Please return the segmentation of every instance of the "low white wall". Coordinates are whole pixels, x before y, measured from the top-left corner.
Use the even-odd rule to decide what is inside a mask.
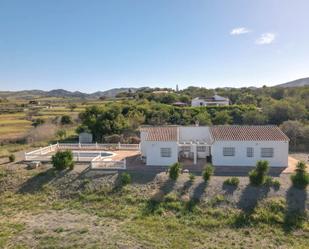
[[[168,166],[178,161],[178,149],[177,142],[175,141],[166,142],[160,141],[145,141],[143,144],[146,153],[145,155],[147,156],[146,160],[146,164],[152,166]],[[161,157],[160,149],[162,148],[171,148],[172,152],[171,157]]]
[[[212,145],[211,150],[212,158],[212,162],[214,166],[255,166],[258,160],[268,160],[270,167],[286,167],[288,164],[288,149],[289,145],[288,142],[280,141],[215,141]],[[274,154],[272,158],[261,158],[261,147],[268,148],[274,148]],[[223,156],[223,147],[235,147],[235,156]],[[254,147],[254,157],[247,157],[247,147]]]

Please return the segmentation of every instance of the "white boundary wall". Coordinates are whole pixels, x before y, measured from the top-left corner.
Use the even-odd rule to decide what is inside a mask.
[[[140,150],[140,144],[120,144],[122,143],[114,144],[104,144],[94,143],[90,144],[72,143],[56,143],[58,144],[51,145],[25,153],[24,160],[27,161],[44,161],[46,162],[51,161],[52,156],[49,154],[58,150],[65,150],[65,149],[81,151],[88,150],[84,152],[87,152],[95,151],[99,150],[103,151],[110,150]],[[111,160],[107,157],[101,157],[101,155],[94,157],[86,157],[80,156],[77,152],[77,155],[73,159],[77,162],[90,162],[90,167],[93,169],[126,169],[126,159],[119,161],[115,160]]]

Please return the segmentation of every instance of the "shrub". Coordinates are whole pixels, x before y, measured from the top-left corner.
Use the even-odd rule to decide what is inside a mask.
[[[67,135],[67,134],[65,129],[60,129],[56,132],[56,136],[61,140],[64,139]]]
[[[262,160],[257,162],[256,167],[255,169],[249,172],[249,174],[250,184],[254,185],[259,186],[265,183],[267,174],[269,169],[268,161],[264,161]]]
[[[281,184],[279,180],[275,179],[274,181],[273,179],[272,185],[274,188],[274,189],[278,190],[280,188]]]
[[[277,190],[280,188],[280,184],[281,185],[279,180],[275,179],[274,179],[270,176],[266,176],[265,181],[265,183],[264,184],[269,187],[273,187],[276,191]]]
[[[191,182],[194,182],[195,178],[195,175],[193,173],[189,173],[189,178]]]
[[[231,177],[231,178],[226,179],[224,182],[225,185],[229,185],[237,187],[238,186],[240,181],[239,178],[235,177]]]
[[[210,180],[210,178],[213,174],[214,170],[213,166],[210,164],[208,164],[205,168],[204,172],[203,173],[203,178],[205,182]]]
[[[62,125],[66,125],[71,124],[73,123],[72,118],[68,115],[64,115],[61,117],[61,121],[60,121]]]
[[[273,183],[273,178],[270,176],[266,176],[265,179],[265,183],[263,183],[267,186],[271,187]]]
[[[295,174],[292,175],[291,178],[292,183],[294,187],[301,189],[305,189],[308,186],[309,182],[309,173],[306,172],[306,166],[305,162],[298,162],[298,163],[296,166]]]
[[[59,151],[54,155],[52,157],[52,161],[53,167],[57,170],[61,170],[69,168],[71,171],[74,167],[74,164],[72,151],[68,150],[64,151]]]
[[[127,185],[131,183],[131,175],[128,173],[125,172],[121,174],[121,184],[124,185],[122,186]]]
[[[169,171],[169,175],[170,179],[174,180],[174,181],[178,179],[182,165],[178,162],[174,163],[174,164],[170,166]]]
[[[36,127],[45,123],[45,120],[40,118],[36,118],[38,119],[34,119],[32,122],[32,126]]]
[[[14,154],[10,154],[9,157],[8,157],[10,162],[14,162],[15,160],[16,159]]]

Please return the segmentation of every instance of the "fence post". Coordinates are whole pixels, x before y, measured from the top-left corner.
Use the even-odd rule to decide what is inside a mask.
[[[119,142],[118,142],[118,149],[119,151],[121,147],[121,143]]]
[[[77,161],[79,161],[80,156],[78,151],[77,156]]]
[[[59,142],[57,140],[57,147],[59,150]]]
[[[81,148],[81,144],[80,141],[78,147]]]

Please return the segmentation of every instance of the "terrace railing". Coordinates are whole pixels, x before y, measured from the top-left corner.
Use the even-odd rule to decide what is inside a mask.
[[[93,143],[89,144],[75,143],[58,143],[56,144],[51,145],[29,152],[25,153],[25,161],[51,161],[51,154],[56,151],[59,150],[63,150],[67,149],[72,150],[140,150],[140,145],[138,144],[127,144],[115,143],[109,144]],[[95,158],[91,157],[80,156],[77,154],[78,155],[74,155],[74,160],[77,161],[86,161],[90,162]],[[117,162],[119,161],[115,161],[113,162]]]
[[[59,143],[58,146],[59,149],[75,149],[77,150],[82,149],[105,150],[138,150],[140,149],[140,145],[138,144],[131,144],[111,143],[106,144],[100,143],[92,143],[88,144],[76,143]]]

